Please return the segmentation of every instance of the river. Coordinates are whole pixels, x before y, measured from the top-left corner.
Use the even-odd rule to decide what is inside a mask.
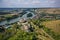
[[[17,22],[22,18],[29,19],[27,18],[32,18],[36,15],[32,12],[28,11],[25,12],[28,12],[21,17],[20,16],[14,19],[12,19],[8,21],[7,20],[0,22],[0,25],[6,25],[8,27],[6,24],[10,24]],[[28,15],[30,13],[34,16],[30,17],[27,17],[27,13]],[[11,25],[9,25],[9,26],[10,26]]]

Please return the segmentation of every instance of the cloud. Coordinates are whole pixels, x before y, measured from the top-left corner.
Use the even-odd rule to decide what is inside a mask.
[[[52,8],[55,4],[55,0],[0,0],[1,1],[3,2],[0,2],[0,8],[3,7],[14,7],[12,8],[17,7],[47,7],[52,6]]]
[[[49,0],[44,2],[48,3],[52,3],[50,4],[57,2],[54,0]]]
[[[32,1],[32,4],[40,4],[40,1],[36,0],[37,1]]]

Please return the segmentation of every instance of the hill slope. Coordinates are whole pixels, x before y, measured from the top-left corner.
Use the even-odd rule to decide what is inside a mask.
[[[43,22],[43,26],[44,24],[46,28],[47,27],[51,29],[55,32],[60,34],[60,20],[53,20],[55,21],[51,21]]]

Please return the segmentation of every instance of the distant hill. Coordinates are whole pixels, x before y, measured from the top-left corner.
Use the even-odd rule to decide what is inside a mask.
[[[43,13],[54,14],[60,14],[60,8],[42,8],[40,9],[36,9],[35,12],[38,13],[45,12]]]
[[[60,8],[0,8],[0,14],[2,14],[1,12],[19,12],[19,11],[32,11],[33,10],[35,11],[35,13],[41,13],[44,12],[44,13],[48,13],[48,14],[60,14]],[[3,14],[4,14],[4,13]]]

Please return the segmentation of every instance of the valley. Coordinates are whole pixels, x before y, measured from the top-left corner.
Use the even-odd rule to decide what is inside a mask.
[[[17,9],[13,8],[15,9],[4,9],[0,10],[0,40],[60,40],[60,9],[56,8],[29,8],[25,9],[21,8],[23,9],[15,8]]]

